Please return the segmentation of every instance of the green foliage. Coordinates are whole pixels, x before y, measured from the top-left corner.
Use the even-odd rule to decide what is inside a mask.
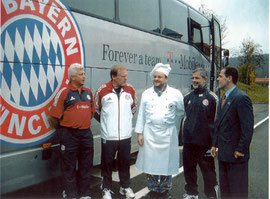
[[[238,82],[237,86],[242,90],[248,94],[251,99],[253,103],[269,103],[269,89],[270,88],[266,87],[256,84],[254,84],[254,88],[250,88],[250,86],[241,82]]]
[[[251,65],[246,64],[238,67],[239,77],[239,81],[245,83],[249,85],[254,84],[256,75],[255,74],[255,66],[253,64]]]
[[[269,88],[264,86],[259,85],[254,83],[254,87],[252,90],[249,85],[243,83],[238,81],[237,86],[237,87],[243,91],[248,94],[248,95],[251,99],[252,103],[269,103]],[[222,89],[220,92],[220,96],[221,96],[225,93],[224,92]]]
[[[262,46],[254,42],[251,38],[246,38],[248,39],[244,39],[242,43],[242,47],[240,47],[240,55],[238,59],[239,59],[239,65],[249,65],[253,67],[257,67],[258,66],[262,63],[264,63],[263,51],[260,49],[261,47]]]
[[[247,83],[248,81],[247,70],[248,72],[248,66],[246,65],[241,65],[243,66],[238,66],[239,80],[239,81]]]
[[[263,51],[259,48],[262,47],[249,38],[243,40],[242,45],[240,52],[241,56],[239,56],[239,65],[238,69],[239,73],[239,81],[240,81],[249,85],[254,84],[255,78],[256,77],[255,70],[256,68],[261,66],[264,62],[264,58],[262,52]]]
[[[251,71],[249,78],[250,79],[250,83],[249,86],[250,84],[250,89],[253,89],[254,91],[255,87],[255,79],[256,75],[255,77],[255,71],[253,71],[255,70]]]

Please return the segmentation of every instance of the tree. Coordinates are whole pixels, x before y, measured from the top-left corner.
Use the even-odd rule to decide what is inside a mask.
[[[260,48],[262,46],[256,43],[250,38],[247,38],[243,40],[242,45],[240,48],[240,56],[238,57],[239,63],[239,68],[238,66],[239,74],[239,81],[240,81],[249,85],[253,85],[255,80],[256,75],[255,70],[256,68],[261,66],[264,62],[263,52]]]
[[[200,12],[204,15],[210,20],[212,19],[212,15],[214,15],[218,20],[220,24],[221,39],[222,45],[223,46],[226,42],[226,40],[225,40],[227,36],[228,32],[228,28],[226,24],[226,17],[219,15],[218,15],[212,10],[208,8],[207,7],[205,4],[201,4],[199,8],[199,12]]]

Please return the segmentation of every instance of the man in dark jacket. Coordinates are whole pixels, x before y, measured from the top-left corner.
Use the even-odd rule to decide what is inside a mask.
[[[186,117],[184,124],[183,137],[183,141],[184,145],[183,150],[183,158],[184,174],[186,183],[185,187],[186,193],[183,197],[185,199],[197,199],[198,197],[197,173],[196,166],[199,165],[204,179],[204,191],[207,198],[217,198],[217,191],[218,189],[214,162],[214,158],[211,157],[210,150],[212,142],[212,136],[218,98],[212,91],[208,91],[206,87],[207,79],[207,71],[201,68],[199,68],[193,71],[192,79],[192,83],[194,90],[187,94],[184,98],[184,102]]]
[[[219,88],[224,90],[225,92],[219,105],[217,111],[217,118],[215,126],[215,130],[211,152],[212,156],[215,157],[217,152],[215,148],[218,148],[219,172],[219,176],[221,195],[222,198],[248,198],[248,171],[249,149],[253,133],[254,119],[252,103],[247,94],[237,88],[236,86],[238,78],[238,70],[232,67],[227,67],[220,71],[218,78],[219,84]]]

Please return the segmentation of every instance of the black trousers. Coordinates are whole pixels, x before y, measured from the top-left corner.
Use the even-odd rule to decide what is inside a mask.
[[[93,137],[92,133],[90,129],[86,129],[84,130],[61,127],[59,134],[60,138],[61,162],[61,166],[64,184],[65,190],[68,198],[72,198],[84,196],[90,196],[90,187],[91,169],[93,165]]]
[[[118,173],[119,171],[120,186],[124,188],[128,188],[130,185],[130,160],[131,142],[131,138],[127,138],[129,139],[119,140],[106,140],[102,139],[102,167],[103,183],[102,187],[103,189],[108,188],[106,189],[111,189],[112,185],[112,177],[113,165],[116,154],[117,152]]]
[[[217,184],[215,168],[214,160],[215,159],[210,156],[206,156],[206,152],[209,148],[205,146],[196,145],[192,144],[184,144],[183,153],[183,159],[184,175],[186,183],[185,188],[187,194],[192,195],[198,195],[197,173],[197,169],[196,168],[198,164],[201,170],[204,182],[204,191],[206,196],[209,197],[216,197],[216,193],[214,188]]]
[[[241,163],[231,163],[220,161],[219,162],[219,178],[220,184],[221,198],[248,198],[248,161]]]

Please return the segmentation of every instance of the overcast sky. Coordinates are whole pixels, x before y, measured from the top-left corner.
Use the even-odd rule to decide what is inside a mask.
[[[257,1],[251,0],[182,0],[193,7],[198,10],[201,4],[205,4],[207,8],[212,10],[216,13],[226,18],[226,22],[228,29],[228,34],[225,40],[225,45],[222,47],[227,48],[231,51],[234,49],[239,51],[240,48],[243,41],[243,39],[250,38],[255,42],[261,45],[261,49],[263,50],[263,53],[269,53],[269,14],[268,16],[269,7],[268,0],[261,0]]]

